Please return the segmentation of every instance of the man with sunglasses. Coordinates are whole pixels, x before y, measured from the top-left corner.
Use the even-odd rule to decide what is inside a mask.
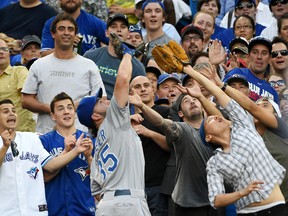
[[[20,215],[47,216],[48,214],[44,185],[43,170],[44,170],[51,174],[55,173],[59,169],[65,166],[69,163],[81,153],[87,150],[91,144],[91,139],[85,138],[83,133],[75,143],[75,147],[65,154],[62,154],[56,157],[52,157],[43,147],[39,138],[35,133],[27,132],[16,132],[16,128],[18,123],[18,117],[15,106],[12,101],[8,99],[0,100],[0,174],[0,215],[11,216]]]
[[[279,103],[278,99],[278,95],[276,91],[269,84],[265,79],[267,75],[267,68],[269,64],[271,55],[272,46],[271,41],[265,38],[259,36],[252,38],[249,44],[248,49],[248,56],[249,64],[248,68],[236,68],[227,73],[224,79],[225,83],[229,78],[235,74],[240,74],[246,77],[249,84],[250,92],[249,96],[253,101],[257,101],[261,97],[267,96],[274,100],[277,104]]]
[[[287,42],[283,39],[279,37],[275,37],[272,42],[271,65],[273,67],[275,75],[277,75],[283,78],[286,82],[287,85],[288,75],[288,46]]]
[[[274,37],[278,35],[278,31],[277,20],[279,20],[284,14],[288,12],[288,0],[270,0],[269,6],[270,10],[273,14],[274,18],[272,24],[264,30],[262,31],[261,36],[265,37],[271,40],[273,40]]]

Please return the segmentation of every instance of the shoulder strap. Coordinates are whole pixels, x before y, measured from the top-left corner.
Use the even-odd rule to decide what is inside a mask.
[[[230,28],[232,19],[233,11],[232,9],[231,11],[229,11],[228,15],[228,19],[227,28]]]

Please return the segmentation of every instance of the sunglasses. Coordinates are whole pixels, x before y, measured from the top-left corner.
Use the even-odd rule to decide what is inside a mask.
[[[254,7],[254,4],[250,2],[245,2],[247,3],[241,3],[235,7],[237,8],[235,9],[243,10],[245,8],[249,8],[250,9]]]
[[[283,5],[288,3],[288,0],[278,0],[274,1],[272,0],[270,4],[272,5],[270,6],[275,6],[279,4],[279,3],[283,4]]]
[[[271,57],[274,58],[276,58],[280,52],[281,56],[287,56],[288,54],[288,50],[282,50],[280,51],[275,51],[271,53]]]
[[[285,85],[285,81],[283,80],[279,80],[277,81],[269,81],[270,86],[275,87],[277,83],[277,86],[284,86]]]
[[[0,47],[0,51],[2,51],[6,53],[8,53],[10,51],[8,47]]]
[[[17,157],[19,155],[19,151],[18,151],[16,142],[12,141],[11,142],[11,148],[13,156],[13,157]]]
[[[281,100],[288,100],[288,94],[284,94],[281,96]]]

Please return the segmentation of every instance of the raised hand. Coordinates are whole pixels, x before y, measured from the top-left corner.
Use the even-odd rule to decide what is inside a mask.
[[[211,64],[216,65],[217,65],[225,61],[226,59],[227,53],[225,51],[224,47],[222,45],[221,41],[215,40],[213,40],[211,45],[209,47],[209,60]]]
[[[74,148],[76,143],[76,136],[74,135],[68,135],[70,136],[65,137],[64,141],[65,149],[64,147],[64,152],[68,152]]]

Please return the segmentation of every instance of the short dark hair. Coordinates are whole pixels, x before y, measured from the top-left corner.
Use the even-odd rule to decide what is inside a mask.
[[[12,104],[14,107],[14,103],[9,99],[4,99],[0,101],[0,105],[5,104]]]
[[[53,33],[56,33],[56,28],[57,24],[61,21],[69,21],[74,25],[75,29],[75,34],[78,33],[78,27],[77,23],[72,16],[68,15],[63,14],[65,13],[60,13],[60,14],[56,16],[51,25],[50,31]]]
[[[280,35],[282,25],[284,20],[287,19],[288,19],[288,12],[287,12],[281,16],[280,19],[277,20],[278,34]]]
[[[202,6],[204,3],[207,3],[213,0],[199,0],[197,6],[197,11],[200,11]],[[221,9],[221,5],[219,0],[215,0],[218,8],[218,15],[220,13]]]
[[[255,31],[256,28],[254,19],[251,17],[245,14],[244,14],[242,15],[241,15],[237,17],[236,18],[233,24],[233,29],[235,32],[236,23],[240,18],[244,18],[248,19],[251,25],[252,25],[252,29]]]
[[[55,105],[56,102],[68,99],[69,100],[70,100],[74,108],[75,106],[73,100],[69,95],[64,92],[60,92],[62,93],[57,94],[52,100],[50,104],[50,109],[52,113],[54,113]]]
[[[287,41],[280,37],[276,36],[275,36],[272,41],[271,43],[272,45],[278,43],[283,43],[286,47],[286,49],[288,49],[288,45]]]

